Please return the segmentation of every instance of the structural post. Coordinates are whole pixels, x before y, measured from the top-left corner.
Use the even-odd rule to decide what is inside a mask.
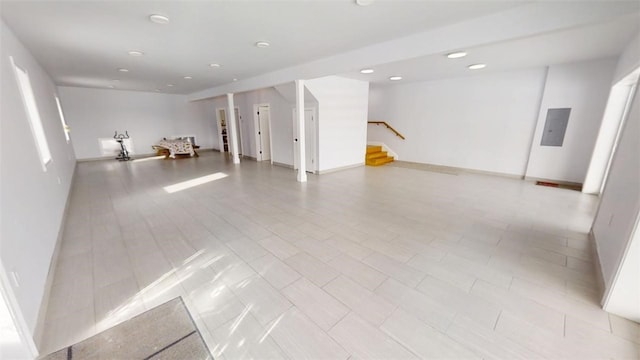
[[[233,93],[227,93],[228,107],[228,114],[227,118],[228,124],[227,128],[229,129],[230,148],[232,155],[233,163],[239,165],[240,161],[238,153],[238,148],[237,133],[235,115],[235,108],[234,104]]]
[[[304,80],[295,80],[296,90],[296,115],[298,132],[296,135],[298,140],[297,145],[299,165],[298,168],[297,181],[302,182],[307,182],[306,165],[306,156],[305,149],[306,151],[305,140],[305,121],[304,116],[305,112],[304,105],[305,104],[304,97]]]

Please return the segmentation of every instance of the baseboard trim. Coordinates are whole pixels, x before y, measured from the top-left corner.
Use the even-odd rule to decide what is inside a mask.
[[[591,245],[593,262],[595,266],[596,278],[596,284],[598,287],[598,292],[600,295],[600,305],[604,307],[605,300],[605,296],[604,298],[606,288],[600,260],[598,253],[598,249],[597,244],[594,233],[592,228],[588,234],[589,241]]]
[[[331,173],[339,171],[346,170],[363,166],[366,164],[364,162],[356,164],[340,167],[322,170],[319,170],[315,173],[319,175]]]
[[[396,161],[400,163],[414,164],[418,166],[423,165],[427,166],[435,170],[441,170],[444,172],[453,172],[473,174],[485,175],[501,177],[522,180],[524,177],[521,175],[506,173],[489,171],[474,169],[458,167],[449,166],[433,164],[428,163],[424,163],[405,161]]]
[[[76,160],[74,167],[61,222],[56,241],[45,284],[45,288],[41,302],[34,330],[33,339],[38,349],[42,349],[42,344],[47,313],[54,277],[55,279],[55,269],[57,268],[58,260],[67,219],[69,211],[71,194],[76,180],[77,167],[78,161]]]
[[[293,166],[293,165],[277,162],[274,161],[272,164],[276,166],[283,167],[291,169],[295,168]]]

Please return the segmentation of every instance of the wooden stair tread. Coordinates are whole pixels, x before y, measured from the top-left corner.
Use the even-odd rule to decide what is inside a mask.
[[[390,162],[394,161],[394,158],[389,156],[382,158],[370,159],[366,160],[366,165],[374,166],[378,166],[383,165]]]
[[[378,145],[368,145],[366,151],[365,160],[365,164],[371,166],[380,166],[390,162],[394,161],[394,157],[388,156],[388,151],[383,151],[382,146]]]
[[[370,153],[366,154],[366,159],[371,159],[387,157],[388,156],[386,151],[380,151],[382,152]]]

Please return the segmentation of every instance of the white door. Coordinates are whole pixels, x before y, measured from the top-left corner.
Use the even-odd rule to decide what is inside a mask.
[[[257,130],[257,157],[258,161],[271,160],[270,128],[269,124],[270,118],[270,110],[269,106],[258,105],[257,117],[258,119],[256,132]]]
[[[226,113],[224,108],[218,108],[217,110],[218,132],[220,148],[220,152],[228,152],[229,150],[228,141],[228,137],[226,123]]]
[[[316,120],[315,109],[311,108],[307,108],[304,115],[305,121],[305,148],[306,170],[308,172],[314,173],[317,167],[316,160]],[[297,140],[298,127],[295,107],[293,110],[293,132],[294,142],[293,140],[294,148],[294,169],[299,169],[299,164],[298,139]]]
[[[315,119],[314,111],[311,109],[305,109],[305,146],[306,164],[306,168],[307,172],[315,172],[316,167],[315,160],[315,150],[316,146],[315,131],[316,126]]]

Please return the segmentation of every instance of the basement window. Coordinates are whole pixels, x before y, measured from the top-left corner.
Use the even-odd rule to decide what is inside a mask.
[[[12,63],[15,70],[17,80],[29,122],[32,134],[34,138],[44,172],[47,170],[46,166],[52,161],[52,157],[45,134],[41,119],[39,113],[34,95],[28,75],[26,71],[17,65],[12,57],[10,57]]]
[[[60,101],[57,95],[55,98],[58,110],[64,133],[65,138],[67,143],[71,142],[70,141],[70,137],[69,132],[70,134],[70,129],[65,120]]]

